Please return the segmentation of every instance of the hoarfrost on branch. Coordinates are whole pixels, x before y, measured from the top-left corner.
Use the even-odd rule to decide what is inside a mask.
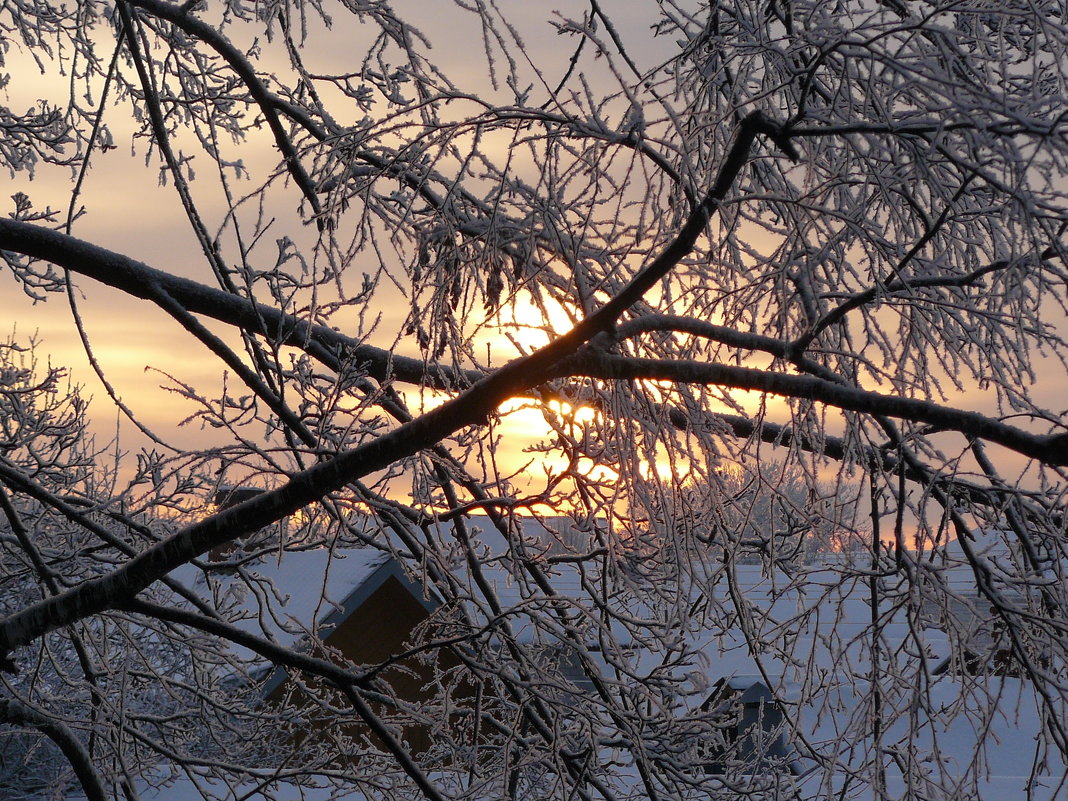
[[[506,11],[494,4],[410,4],[404,17],[384,2],[35,2],[2,6],[0,164],[17,188],[0,229],[4,282],[51,310],[64,304],[104,389],[93,415],[114,404],[144,447],[132,457],[90,435],[89,404],[62,371],[38,361],[49,345],[9,338],[0,348],[0,786],[7,797],[74,792],[96,800],[179,793],[401,799],[969,798],[1062,795],[1068,740],[1065,363],[1068,23],[1059,2],[850,2],[574,3],[558,12]],[[92,348],[96,284],[179,324],[181,344],[133,324],[128,336],[157,348],[165,388],[183,405],[171,432]],[[414,611],[340,642],[364,583],[387,575]],[[126,186],[135,197],[146,167],[157,192],[123,242],[94,234]],[[178,255],[148,246],[157,217],[182,221],[189,246]],[[165,354],[196,347],[221,380],[191,383]]]

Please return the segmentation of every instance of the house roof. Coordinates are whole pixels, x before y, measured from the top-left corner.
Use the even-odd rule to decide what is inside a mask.
[[[753,638],[789,643],[788,647],[755,648],[738,623],[721,629],[697,626],[676,632],[701,659],[683,681],[676,675],[682,709],[696,710],[717,680],[752,689],[755,676],[788,705],[808,741],[830,750],[856,736],[856,710],[866,708],[871,634],[870,576],[865,570],[844,565],[806,566],[804,580],[758,565],[710,565],[704,574],[692,576],[694,590],[707,604],[735,611],[741,601]],[[1036,800],[1056,798],[1064,765],[1051,753],[1042,778],[1026,776],[1035,757],[1034,734],[1041,730],[1042,711],[1031,686],[1020,678],[932,676],[922,689],[928,722],[915,734],[891,728],[884,733],[887,744],[911,737],[912,747],[938,755],[937,773],[944,779],[971,771],[979,748],[990,743],[983,773],[978,775],[980,798],[1018,798],[1030,786]],[[285,551],[246,569],[250,582],[183,568],[193,587],[235,612],[243,628],[291,643],[313,631],[320,634],[339,624],[391,575],[431,609],[434,605],[385,550],[363,549]],[[513,561],[515,540],[510,543],[484,517],[469,520],[481,573],[508,614],[518,640],[529,642],[540,633],[534,621],[546,622],[544,601],[531,592]],[[947,633],[905,617],[892,602],[880,605],[880,636],[886,647],[882,659],[927,660],[931,669],[955,647]],[[567,552],[567,537],[575,547],[580,534],[568,529],[564,518],[521,519],[519,533],[527,546],[543,548],[546,556]],[[544,563],[553,590],[573,608],[595,611],[581,571],[594,569],[571,562]],[[947,554],[945,561],[925,566],[956,593],[975,587],[969,566]],[[641,645],[634,657],[638,670],[635,681],[664,669],[654,643]],[[987,696],[995,706],[984,727],[977,730],[974,716],[949,713]],[[455,579],[471,588],[469,604],[478,597],[467,561],[458,558],[452,568]],[[899,796],[914,779],[889,774],[888,787]],[[656,612],[638,600],[627,611],[636,617]],[[885,575],[879,592],[893,595],[897,578]],[[849,798],[873,797],[863,788],[849,791]],[[189,796],[163,794],[158,801]],[[840,758],[845,766],[852,757],[843,752]],[[665,631],[674,624],[665,618]]]
[[[284,646],[290,646],[307,637],[325,638],[390,577],[394,577],[430,611],[436,606],[406,575],[389,553],[370,547],[354,548],[279,550],[249,563],[234,571],[203,570],[187,564],[171,574],[222,612],[227,620],[248,633],[266,637]],[[234,645],[235,654],[246,659],[253,657],[252,652]]]
[[[801,697],[799,685],[793,682],[776,681],[777,677],[772,677],[769,682],[775,687],[780,688],[780,692],[773,692],[769,687],[764,676],[755,674],[734,674],[720,678],[714,683],[712,695],[702,704],[702,708],[707,708],[721,699],[728,699],[734,702],[745,704],[757,703],[774,699],[797,702]]]
[[[261,780],[247,780],[230,786],[218,778],[210,779],[200,777],[160,775],[138,784],[138,797],[143,801],[199,801],[204,798],[222,801],[364,801],[369,797],[357,788],[339,783],[299,784],[282,779],[271,781],[271,771],[265,769]],[[84,801],[85,795],[77,793],[68,797],[73,801]]]
[[[286,647],[311,635],[325,638],[388,579],[393,577],[430,612],[440,604],[433,594],[411,579],[389,550],[372,547],[299,547],[275,549],[234,569],[213,568],[206,570],[187,563],[170,574],[220,611],[231,623],[254,635],[265,636]],[[524,606],[523,594],[514,577],[508,543],[485,517],[475,517],[470,520],[482,574],[505,610]],[[567,518],[521,518],[523,540],[542,544],[546,551],[561,547],[555,538],[572,536]],[[563,565],[550,571],[553,588],[564,597],[574,599],[583,596],[579,574],[573,566]],[[470,585],[473,581],[467,562],[461,560],[452,566],[455,578]],[[235,653],[246,659],[254,656],[245,649],[235,646]]]

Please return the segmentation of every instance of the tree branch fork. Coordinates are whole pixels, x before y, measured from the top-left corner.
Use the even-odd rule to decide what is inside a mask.
[[[0,669],[15,671],[11,652],[60,627],[127,603],[151,584],[206,551],[291,514],[350,483],[437,444],[463,428],[486,422],[502,403],[557,378],[642,379],[718,385],[819,401],[842,409],[927,423],[995,442],[1051,465],[1068,465],[1068,435],[1038,436],[974,413],[948,409],[926,401],[890,397],[839,384],[823,378],[688,361],[663,361],[615,356],[587,346],[600,333],[613,331],[619,317],[691,252],[750,157],[757,136],[766,135],[791,159],[798,157],[784,130],[759,111],[745,117],[708,195],[691,214],[675,239],[611,300],[554,342],[483,377],[465,376],[473,382],[455,398],[373,440],[295,474],[285,485],[215,514],[180,531],[134,557],[110,573],[33,604],[0,621]],[[192,313],[199,313],[295,347],[328,346],[334,351],[351,346],[353,358],[367,361],[376,379],[396,378],[432,385],[450,382],[418,360],[409,360],[348,340],[324,327],[314,326],[275,309],[152,269],[126,257],[34,224],[0,219],[0,249],[42,259],[159,304],[163,296]]]

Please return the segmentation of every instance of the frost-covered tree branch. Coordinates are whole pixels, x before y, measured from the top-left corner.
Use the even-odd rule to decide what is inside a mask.
[[[0,699],[0,796],[161,797],[522,799],[965,798],[1062,794],[1068,692],[1065,576],[1068,457],[1065,233],[1068,229],[1068,21],[1057,3],[748,1],[614,5],[600,0],[545,13],[480,4],[110,2],[64,5],[43,0],[0,7],[6,69],[0,161],[16,187],[0,230],[0,258],[19,338],[0,343]],[[83,354],[108,391],[93,403],[23,335],[38,313],[69,327],[85,352],[56,356],[80,381]],[[122,330],[161,377],[139,381],[100,337],[147,310],[168,324]],[[136,427],[97,444],[110,399]],[[1028,746],[992,744],[1010,719]]]

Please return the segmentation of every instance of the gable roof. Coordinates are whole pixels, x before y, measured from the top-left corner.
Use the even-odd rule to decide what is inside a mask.
[[[409,579],[402,568],[389,553],[372,547],[356,548],[318,548],[274,551],[233,570],[204,570],[190,564],[182,566],[171,574],[221,612],[230,623],[251,634],[268,638],[284,646],[292,646],[305,639],[324,639],[387,580],[393,577],[430,612],[438,603]],[[234,645],[234,653],[243,659],[255,659],[248,649]]]
[[[226,619],[246,632],[271,639],[286,647],[308,637],[325,638],[357,609],[389,578],[394,578],[430,613],[439,606],[438,598],[412,579],[388,550],[365,546],[361,547],[285,547],[273,550],[230,570],[216,566],[207,570],[188,563],[170,574],[224,614]],[[523,606],[523,597],[510,566],[509,544],[486,517],[472,516],[469,522],[479,557],[480,570],[504,609]],[[576,536],[568,518],[527,518],[520,518],[521,535],[525,542],[540,543],[546,552],[559,549],[559,543]],[[582,595],[579,573],[572,565],[562,565],[552,571],[553,588],[563,596],[574,600]],[[454,566],[454,576],[469,585],[472,579],[468,565],[462,561]],[[254,658],[250,651],[235,645],[234,652],[244,658]]]

